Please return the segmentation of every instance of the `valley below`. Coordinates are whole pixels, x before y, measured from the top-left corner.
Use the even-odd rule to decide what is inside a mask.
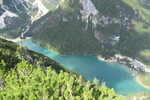
[[[18,49],[20,54],[26,54],[20,50],[25,47],[24,50],[28,49],[37,53],[42,54],[42,57],[48,58],[58,62],[58,66],[60,67],[64,66],[65,67],[64,71],[68,69],[74,73],[78,73],[84,77],[87,82],[87,87],[89,86],[88,83],[98,79],[100,81],[95,81],[101,84],[105,84],[108,88],[113,89],[108,92],[114,91],[121,96],[122,95],[128,100],[150,100],[150,79],[149,81],[150,73],[150,0],[81,0],[0,0],[0,46],[3,48],[0,48],[1,52],[0,56],[3,55],[0,60],[0,67],[4,67],[5,63],[3,59],[10,61],[4,56],[8,56],[4,49],[8,49],[9,56],[11,56],[10,52],[12,52],[18,61],[24,61],[17,55],[14,53],[18,54]],[[2,78],[0,76],[0,92],[2,88]],[[69,98],[73,98],[70,91]],[[12,48],[16,48],[15,51],[11,51]],[[99,92],[104,98],[103,93]],[[16,70],[16,64],[13,70]],[[34,67],[35,62],[32,62],[32,63]],[[71,88],[67,85],[69,87],[68,91]],[[51,62],[53,66],[54,63]],[[93,85],[91,85],[90,90]],[[79,88],[74,88],[77,90]],[[19,46],[15,45],[18,44]],[[1,76],[1,69],[0,74]]]
[[[135,77],[131,76],[138,74],[137,71],[133,70],[133,69],[120,64],[114,63],[104,62],[98,59],[97,57],[93,56],[87,56],[75,55],[65,56],[57,54],[48,50],[48,49],[41,46],[35,43],[31,40],[24,40],[26,41],[18,42],[18,43],[23,46],[27,47],[29,49],[42,54],[48,57],[49,57],[67,68],[71,69],[71,70],[75,71],[84,76],[87,81],[91,81],[95,78],[99,79],[100,80],[100,84],[104,81],[109,88],[114,88],[115,92],[119,94],[126,95],[130,95],[141,92],[147,91],[149,90],[145,88],[140,84],[139,84]]]

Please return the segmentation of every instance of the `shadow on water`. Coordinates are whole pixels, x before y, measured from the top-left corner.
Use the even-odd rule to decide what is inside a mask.
[[[120,94],[125,95],[126,95],[143,91],[147,90],[145,89],[139,85],[134,78],[130,76],[133,72],[126,67],[122,65],[114,63],[108,63],[100,61],[99,59],[93,56],[82,56],[78,55],[70,56],[64,56],[56,54],[50,51],[46,48],[40,46],[36,44],[30,40],[27,40],[21,45],[25,46],[31,50],[42,54],[49,57],[54,60],[58,62],[62,65],[68,68],[77,72],[82,75],[88,80],[92,81],[95,77],[96,78],[101,81],[100,82],[100,83],[105,82],[107,87],[112,88],[114,88],[115,91]]]

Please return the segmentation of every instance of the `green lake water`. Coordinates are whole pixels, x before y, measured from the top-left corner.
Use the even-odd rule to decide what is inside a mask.
[[[79,55],[67,56],[63,56],[50,51],[48,49],[38,45],[31,40],[27,40],[22,43],[21,44],[29,49],[44,55],[47,56],[52,59],[64,66],[72,70],[77,72],[85,77],[86,80],[90,80],[91,81],[95,78],[99,79],[101,84],[101,82],[105,82],[106,86],[107,86],[110,88],[114,88],[115,92],[119,94],[126,95],[127,95],[139,92],[146,91],[146,89],[144,88],[136,82],[136,79],[130,76],[134,71],[123,65],[115,63],[109,63],[101,61],[96,57],[94,56],[85,56]]]

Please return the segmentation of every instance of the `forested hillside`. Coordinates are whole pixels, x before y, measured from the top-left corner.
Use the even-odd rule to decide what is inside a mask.
[[[97,80],[96,79],[92,82],[94,83],[86,82],[85,82],[84,78],[76,73],[64,68],[60,65],[52,60],[37,53],[30,51],[23,47],[17,45],[13,43],[0,39],[0,99],[3,100],[23,100],[21,99],[30,100],[82,100],[121,100],[125,99],[123,97],[116,94],[115,93],[113,89],[108,89],[104,84],[100,85],[99,85]]]
[[[142,55],[146,49],[149,53],[150,47],[150,35],[149,26],[150,28],[149,21],[149,13],[150,13],[148,5],[149,2],[145,0],[140,1],[140,0],[96,0],[64,0],[60,6],[55,10],[51,11],[33,24],[28,32],[28,36],[32,36],[35,41],[40,44],[50,49],[65,55],[77,54],[100,55],[107,58],[111,57],[115,54],[119,54],[127,56],[138,59],[147,65],[149,65],[148,61],[150,60],[150,59]]]

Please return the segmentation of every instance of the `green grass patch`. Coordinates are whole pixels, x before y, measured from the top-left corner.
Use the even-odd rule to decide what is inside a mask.
[[[148,87],[150,87],[150,83],[149,76],[150,78],[150,73],[142,73],[138,76],[138,80],[144,85]]]
[[[144,21],[149,22],[150,12],[150,10],[146,9],[141,6],[142,2],[141,2],[137,0],[131,0],[133,1],[129,0],[123,0],[126,4],[132,7],[133,9],[138,10],[140,15]]]
[[[59,4],[61,0],[42,0],[42,2],[46,8],[47,8],[51,11],[57,10],[56,9],[56,8]]]
[[[140,55],[139,60],[143,63],[150,69],[150,50],[144,50],[140,52]]]
[[[134,28],[137,32],[141,34],[146,33],[150,33],[150,27],[143,22],[141,22],[133,21],[134,27]]]
[[[61,8],[66,11],[70,12],[74,10],[70,7],[69,2],[71,1],[67,0],[62,0],[60,3]]]
[[[138,11],[139,15],[141,16],[142,20],[138,21],[133,20],[135,21],[133,21],[134,27],[134,29],[139,33],[143,33],[141,34],[146,33],[150,33],[150,29],[149,25],[146,24],[150,22],[150,10],[147,9],[142,6],[144,3],[140,1],[136,0],[131,0],[133,1],[129,0],[123,0],[125,3],[131,7],[136,11]]]
[[[148,58],[150,58],[150,50],[145,50],[140,53],[140,54],[145,57]]]

